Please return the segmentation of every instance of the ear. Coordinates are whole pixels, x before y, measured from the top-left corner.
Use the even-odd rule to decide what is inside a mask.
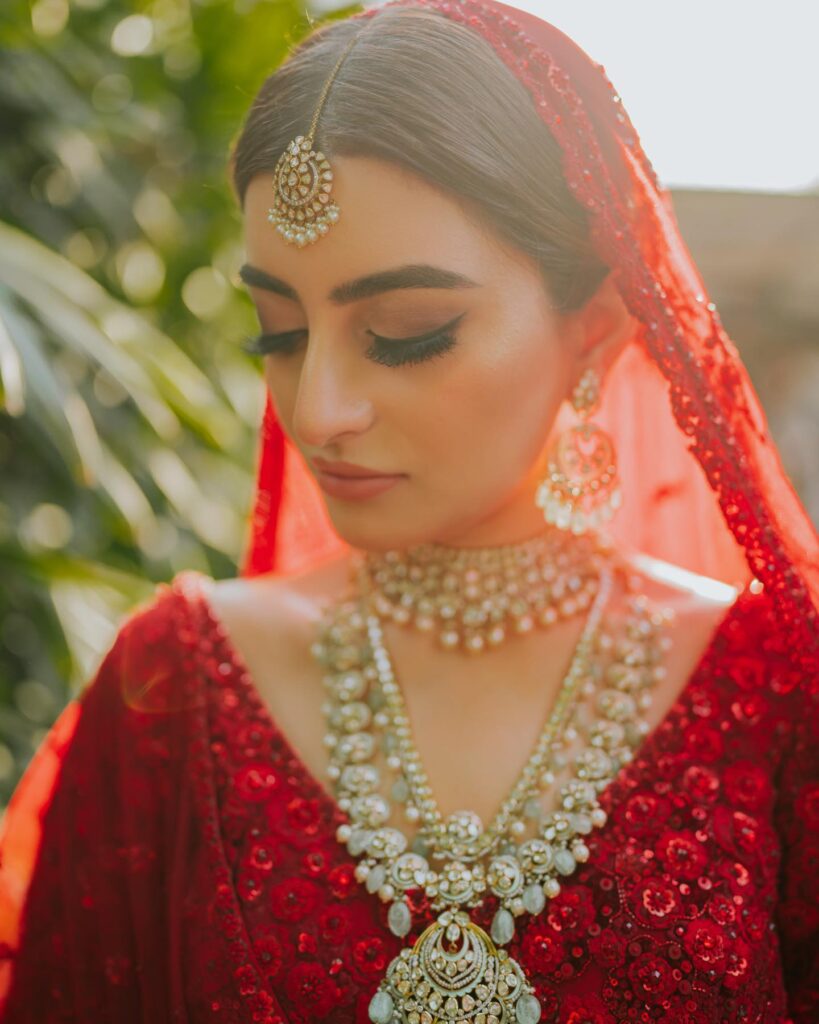
[[[603,381],[607,375],[608,371],[632,336],[636,327],[635,320],[628,311],[614,283],[613,275],[610,271],[595,292],[581,308],[569,314],[571,321],[570,329],[575,343],[575,354],[578,378],[588,367],[595,367]]]

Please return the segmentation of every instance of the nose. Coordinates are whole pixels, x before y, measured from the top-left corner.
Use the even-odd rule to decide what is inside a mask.
[[[306,447],[320,449],[348,434],[361,433],[371,425],[373,414],[372,404],[363,393],[361,358],[350,344],[339,338],[313,331],[308,342],[301,366],[293,410],[292,430],[297,439]]]

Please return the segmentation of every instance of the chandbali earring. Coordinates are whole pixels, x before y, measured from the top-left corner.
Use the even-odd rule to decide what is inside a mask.
[[[614,446],[611,436],[596,424],[589,422],[589,418],[599,404],[600,390],[600,376],[590,367],[582,375],[572,394],[572,405],[581,418],[581,422],[561,432],[548,452],[548,474],[538,487],[535,503],[543,512],[546,522],[577,535],[599,527],[611,519],[622,502]]]

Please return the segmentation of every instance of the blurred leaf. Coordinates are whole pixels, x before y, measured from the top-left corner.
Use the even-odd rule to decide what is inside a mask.
[[[247,295],[234,287],[241,255],[240,216],[228,183],[227,160],[231,142],[258,86],[312,23],[294,0],[101,0],[36,11],[26,1],[6,0],[0,12],[0,400],[0,742],[14,753],[15,771],[0,778],[0,804],[7,798],[47,724],[43,709],[57,710],[87,681],[125,613],[181,568],[198,567],[219,576],[235,574],[251,499],[263,386],[259,367],[237,344],[257,327]],[[185,304],[183,285],[195,271],[206,281],[211,266],[230,283],[225,300],[198,319]],[[151,20],[125,23],[134,14]]]

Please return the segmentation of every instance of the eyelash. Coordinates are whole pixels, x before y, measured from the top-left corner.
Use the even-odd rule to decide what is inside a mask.
[[[368,358],[379,364],[392,367],[417,364],[444,354],[455,346],[456,340],[453,329],[465,314],[462,313],[441,328],[429,333],[411,338],[397,339],[386,338],[368,331],[374,340],[366,352]],[[264,333],[248,340],[242,344],[242,350],[251,355],[292,354],[294,345],[302,335],[307,333],[306,328],[280,333]]]

